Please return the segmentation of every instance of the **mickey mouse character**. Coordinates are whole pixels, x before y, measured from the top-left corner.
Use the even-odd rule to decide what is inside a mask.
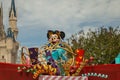
[[[57,31],[55,31],[49,30],[47,34],[47,39],[48,37],[49,42],[53,44],[58,43],[62,40],[64,39],[65,35],[66,34],[62,31],[55,30]]]
[[[46,47],[46,60],[53,66],[51,67],[56,67],[58,72],[55,74],[60,75],[64,75],[64,72],[63,67],[61,61],[66,61],[67,59],[66,54],[65,56],[66,51],[63,49],[61,48],[63,47],[61,43],[65,36],[65,33],[62,31],[55,30],[57,31],[55,31],[49,30],[47,34],[47,36],[49,43]]]

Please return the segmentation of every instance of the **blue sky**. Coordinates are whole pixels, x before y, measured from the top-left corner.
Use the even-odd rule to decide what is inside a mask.
[[[71,34],[74,34],[81,30],[87,31],[90,28],[94,30],[96,28],[103,26],[120,26],[120,0],[15,0],[17,12],[18,20],[17,25],[19,30],[18,41],[20,42],[20,46],[29,46],[27,47],[39,46],[44,45],[47,41],[47,39],[46,34],[48,30],[60,30],[65,32],[66,34],[66,38],[69,38]],[[4,22],[5,28],[7,28],[9,27],[8,18],[9,11],[11,3],[11,0],[0,0],[3,4],[4,12]]]

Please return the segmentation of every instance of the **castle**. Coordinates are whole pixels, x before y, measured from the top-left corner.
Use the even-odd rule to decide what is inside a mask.
[[[13,0],[11,0],[11,7],[9,13],[9,28],[7,29],[7,33],[5,32],[3,22],[3,8],[1,3],[0,12],[0,62],[15,63],[16,63],[17,53],[19,46],[19,42],[17,40],[18,31],[17,24],[17,17],[15,5],[15,1]]]

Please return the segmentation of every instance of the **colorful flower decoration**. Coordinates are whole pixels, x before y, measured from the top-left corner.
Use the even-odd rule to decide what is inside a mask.
[[[28,73],[29,72],[33,74],[33,79],[35,79],[40,75],[44,74],[51,75],[55,75],[56,71],[57,71],[55,67],[54,69],[51,65],[44,65],[39,64],[35,65],[29,66],[18,67],[18,72],[27,72]]]

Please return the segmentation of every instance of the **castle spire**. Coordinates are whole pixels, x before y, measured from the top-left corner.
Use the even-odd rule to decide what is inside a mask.
[[[9,14],[9,25],[14,35],[15,39],[16,39],[18,34],[17,21],[17,17],[15,5],[15,1],[13,0],[11,0],[11,6]]]
[[[15,17],[18,17],[16,15],[15,2],[14,0],[11,1],[11,6],[9,14],[9,17],[13,15],[10,14],[12,14],[12,10],[13,12]]]
[[[3,9],[2,4],[1,2],[0,13],[0,40],[4,38],[5,38],[5,34],[3,22]]]

